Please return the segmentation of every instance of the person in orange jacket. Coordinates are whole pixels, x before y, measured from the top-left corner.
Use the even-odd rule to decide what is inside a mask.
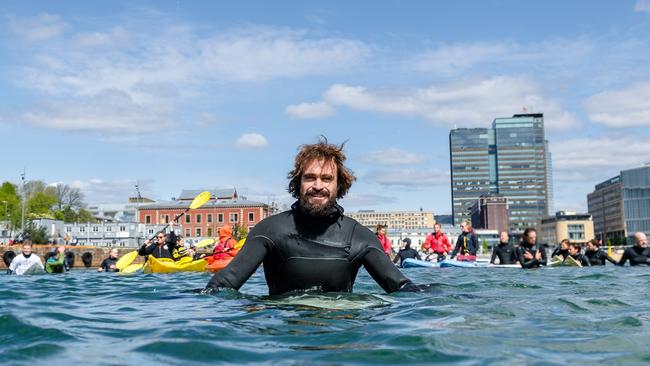
[[[435,254],[437,257],[437,263],[445,259],[449,252],[451,252],[452,248],[451,244],[447,236],[441,230],[441,226],[438,222],[434,226],[434,232],[429,234],[428,234],[422,247],[427,255],[426,260],[429,261],[431,257]]]
[[[219,239],[214,249],[213,254],[214,259],[222,259],[231,256],[228,252],[233,250],[238,242],[233,238],[232,227],[228,225],[224,225],[224,226],[218,229]]]

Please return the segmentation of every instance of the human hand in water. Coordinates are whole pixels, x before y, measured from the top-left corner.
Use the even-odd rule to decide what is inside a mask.
[[[524,256],[524,259],[529,260],[533,258],[533,255],[529,252],[525,252],[523,256]]]

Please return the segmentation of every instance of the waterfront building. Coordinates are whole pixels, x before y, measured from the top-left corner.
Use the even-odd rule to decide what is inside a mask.
[[[590,214],[583,214],[567,211],[558,211],[554,216],[546,217],[541,222],[541,232],[539,233],[538,242],[541,244],[547,244],[550,246],[557,246],[562,239],[567,239],[572,243],[584,243],[594,238],[594,223]]]
[[[502,195],[494,194],[487,194],[480,196],[470,209],[470,213],[472,225],[473,228],[478,229],[495,230],[499,232],[505,231],[508,232],[509,230],[508,205],[507,198]]]
[[[87,208],[95,219],[113,222],[137,222],[137,211],[140,206],[152,203],[155,201],[145,198],[129,198],[129,201],[124,203],[106,203],[90,204]]]
[[[55,244],[64,244],[85,246],[108,247],[127,247],[136,248],[143,244],[145,240],[150,239],[158,232],[163,229],[165,225],[150,225],[133,222],[114,222],[103,221],[95,223],[60,223],[62,236],[58,233],[48,233]]]
[[[470,209],[482,194],[500,194],[507,198],[509,211],[509,231],[515,234],[521,234],[526,227],[535,227],[548,213],[548,203],[551,199],[549,185],[553,179],[550,171],[551,157],[547,153],[548,141],[545,140],[543,114],[516,114],[509,118],[497,118],[493,121],[492,128],[454,129],[450,131],[450,152],[452,205],[454,224],[470,219]]]
[[[422,228],[426,228],[431,231],[435,222],[433,211],[385,211],[361,210],[357,212],[346,213],[346,215],[356,220],[363,225],[375,232],[376,226],[380,224],[386,226],[390,229],[399,230],[412,230]]]
[[[627,233],[625,225],[623,195],[621,176],[619,175],[596,185],[594,191],[588,194],[587,198],[588,206],[588,212],[593,216],[594,229],[596,238],[601,239],[605,244],[609,240],[618,240],[626,237]]]
[[[244,197],[239,197],[235,188],[230,189],[210,189],[211,197],[209,201],[201,207],[188,212],[180,219],[180,223],[183,227],[183,236],[188,237],[212,237],[217,235],[217,229],[224,225],[245,227],[248,231],[257,223],[268,216],[271,211],[269,205],[262,203],[248,200]],[[168,201],[159,201],[138,207],[138,222],[145,224],[163,225],[167,223],[190,206],[192,200],[204,190],[183,190],[178,198]]]
[[[625,228],[628,236],[632,236],[636,232],[643,232],[650,235],[650,164],[631,169],[621,171],[622,194],[623,200]]]

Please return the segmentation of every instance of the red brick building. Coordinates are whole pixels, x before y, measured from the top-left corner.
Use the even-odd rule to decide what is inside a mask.
[[[210,201],[199,208],[188,211],[179,221],[184,237],[212,237],[217,236],[217,229],[225,225],[235,226],[237,224],[250,230],[257,223],[268,216],[270,211],[268,205],[238,197],[236,189],[229,189],[209,190],[212,195]],[[138,219],[140,223],[149,224],[165,224],[189,207],[192,201],[203,190],[183,190],[179,198],[171,201],[161,201],[138,207]]]

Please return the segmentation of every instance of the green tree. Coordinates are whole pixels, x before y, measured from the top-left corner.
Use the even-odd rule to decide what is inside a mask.
[[[26,205],[26,212],[32,215],[46,215],[51,214],[52,207],[56,204],[56,198],[51,192],[43,191],[41,192],[35,192],[32,196],[28,198]]]
[[[246,227],[242,226],[237,223],[233,226],[232,230],[233,234],[233,238],[238,241],[247,237],[248,231]]]
[[[25,231],[28,237],[33,244],[48,244],[48,237],[46,229],[43,227],[37,227],[30,223]]]
[[[21,200],[16,186],[9,182],[4,182],[0,187],[0,217],[2,221],[9,221],[12,228],[19,228],[21,221]]]
[[[98,221],[93,217],[91,212],[83,208],[78,211],[77,218],[76,217],[77,222],[84,223],[88,223],[86,222],[94,223]]]

